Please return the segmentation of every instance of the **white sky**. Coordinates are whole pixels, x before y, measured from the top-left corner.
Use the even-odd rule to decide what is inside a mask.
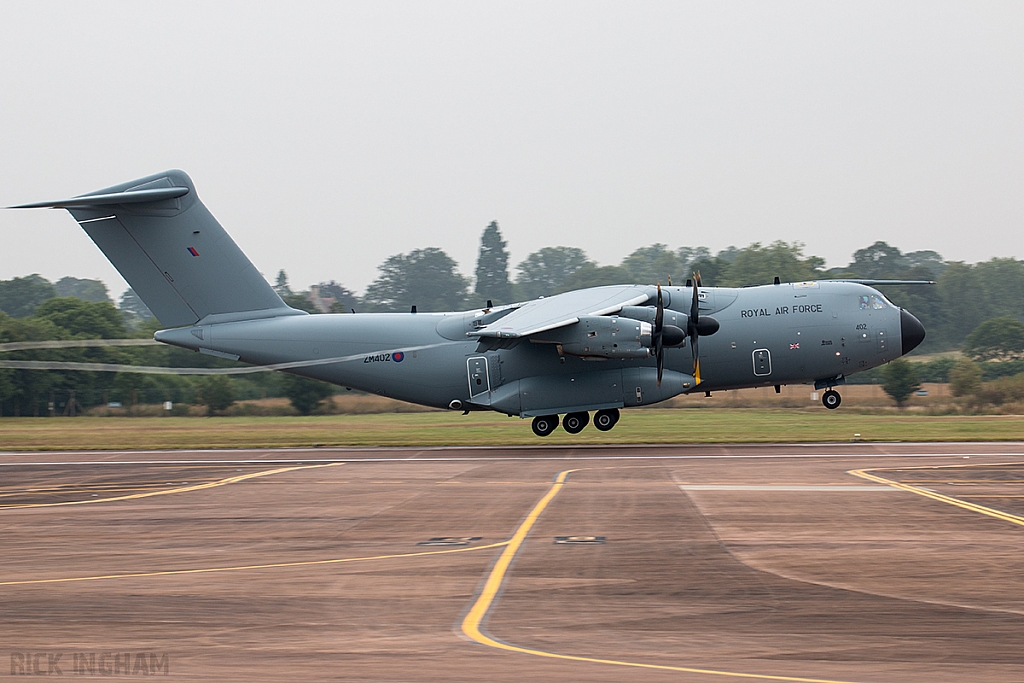
[[[67,197],[177,166],[191,174],[205,203],[269,280],[283,267],[296,287],[332,278],[360,292],[375,276],[377,265],[391,254],[429,246],[443,247],[471,275],[482,228],[498,219],[515,263],[542,246],[577,245],[605,265],[650,242],[718,248],[755,241],[800,240],[834,266],[849,262],[852,252],[881,238],[907,251],[934,248],[947,258],[971,261],[1024,254],[1024,3],[768,2],[443,2],[281,3],[5,2],[0,9],[0,205]],[[65,211],[0,211],[0,279],[38,272],[53,281],[64,275],[104,279],[115,297],[127,286]]]

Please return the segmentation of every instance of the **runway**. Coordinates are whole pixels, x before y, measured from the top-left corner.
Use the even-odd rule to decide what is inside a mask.
[[[0,636],[14,676],[61,671],[101,680],[152,675],[191,680],[464,681],[494,680],[677,681],[1024,681],[1024,444],[878,444],[737,446],[340,449],[156,452],[0,453]]]

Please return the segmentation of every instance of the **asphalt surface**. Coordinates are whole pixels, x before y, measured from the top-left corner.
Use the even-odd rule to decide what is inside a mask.
[[[592,681],[1022,681],[1024,672],[1024,443],[539,448],[291,450],[0,454],[0,675],[78,675],[101,681],[153,675],[182,680],[465,681],[579,680]]]

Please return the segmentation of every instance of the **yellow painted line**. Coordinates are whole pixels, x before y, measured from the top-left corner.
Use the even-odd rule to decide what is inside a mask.
[[[735,672],[691,667],[652,664],[570,655],[518,646],[496,640],[487,635],[481,630],[481,626],[496,598],[511,564],[533,526],[544,510],[564,486],[567,476],[578,469],[561,471],[550,489],[533,508],[511,538],[490,573],[481,592],[465,617],[461,625],[462,632],[475,642],[497,649],[553,659],[637,668],[711,675],[715,676],[801,683],[845,683],[849,682],[826,679]]]
[[[16,509],[50,507],[92,504],[138,499],[156,496],[182,493],[213,488],[248,480],[292,471],[316,468],[331,467],[344,464],[336,462],[332,463],[284,467],[250,473],[207,482],[169,489],[111,497],[84,500],[43,503],[0,505],[0,509]]]
[[[111,488],[95,488],[73,489],[47,490],[26,490],[14,493],[8,493],[0,494],[0,497],[4,497],[8,498],[12,497],[39,496],[46,495],[48,496],[61,495],[103,493],[113,493],[131,491],[153,491],[156,485],[149,486],[140,486],[128,488],[123,487]],[[1,504],[0,508],[9,507]]]
[[[468,552],[495,548],[507,545],[508,540],[487,545],[466,547],[454,549],[429,551],[361,557],[289,562],[253,565],[173,570],[119,574],[12,581],[0,582],[0,586],[45,584],[120,579],[196,574],[310,566],[417,557]]]
[[[850,470],[849,474],[872,481],[889,485],[893,487],[967,510],[1022,526],[1024,526],[1024,517],[1001,511],[925,489],[920,487],[888,479],[865,470]]]

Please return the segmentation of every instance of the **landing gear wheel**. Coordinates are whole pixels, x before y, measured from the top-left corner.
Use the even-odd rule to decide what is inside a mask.
[[[565,415],[562,422],[563,427],[569,434],[578,434],[586,427],[590,420],[589,413],[584,411]]]
[[[615,425],[619,418],[619,411],[616,409],[612,409],[608,410],[601,410],[596,413],[594,417],[594,424],[597,429],[601,431],[610,431]]]
[[[831,410],[833,410],[839,407],[841,403],[841,397],[839,393],[829,388],[822,396],[822,402],[825,407]]]
[[[532,428],[535,434],[542,437],[547,436],[559,425],[559,419],[557,415],[550,415],[548,416],[539,416],[535,417],[532,423]]]

